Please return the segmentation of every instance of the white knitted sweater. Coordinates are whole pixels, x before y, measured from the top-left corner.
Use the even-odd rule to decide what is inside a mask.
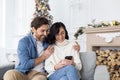
[[[45,65],[45,70],[49,73],[48,77],[49,76],[55,72],[54,66],[59,62],[62,60],[64,60],[65,56],[73,56],[74,57],[75,67],[79,70],[81,70],[82,67],[81,62],[79,55],[79,53],[78,52],[74,50],[73,46],[75,45],[75,42],[71,42],[67,40],[65,40],[61,43],[56,42],[56,44],[52,46],[54,46],[54,52],[47,60],[46,58]]]

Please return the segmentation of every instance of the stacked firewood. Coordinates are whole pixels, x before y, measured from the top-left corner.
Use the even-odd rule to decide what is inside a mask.
[[[97,59],[96,62],[97,65],[106,65],[108,69],[110,76],[110,80],[120,80],[120,50],[111,50],[107,49],[109,50],[96,50]]]

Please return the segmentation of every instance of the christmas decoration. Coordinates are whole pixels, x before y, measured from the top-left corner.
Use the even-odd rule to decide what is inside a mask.
[[[89,23],[88,26],[89,27],[96,28],[103,27],[116,26],[120,25],[120,22],[116,21],[118,20],[113,20],[109,22],[105,21],[101,21],[100,23],[95,23],[95,18],[90,25]]]
[[[53,16],[49,14],[50,9],[51,10],[49,5],[48,2],[50,0],[35,0],[36,6],[36,8],[34,14],[35,16],[39,16],[47,18],[49,21],[49,25],[51,25],[53,21]]]
[[[85,27],[80,27],[74,35],[75,39],[78,39],[78,36],[82,34],[83,34],[83,29],[85,29]]]
[[[93,22],[92,23],[87,25],[87,27],[82,27],[84,26],[81,27],[75,32],[74,37],[77,39],[79,35],[83,34],[83,29],[89,28],[93,28],[106,27],[111,27],[112,25],[112,27],[116,26],[120,27],[120,22],[116,21],[118,20],[113,20],[109,22],[103,21],[102,21],[99,23],[95,23],[95,19],[91,21]]]

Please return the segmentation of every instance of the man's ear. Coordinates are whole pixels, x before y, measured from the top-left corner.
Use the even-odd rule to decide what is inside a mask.
[[[33,33],[37,31],[36,30],[33,26],[32,29],[31,29]]]

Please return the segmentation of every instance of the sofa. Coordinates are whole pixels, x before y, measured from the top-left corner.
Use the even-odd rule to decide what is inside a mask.
[[[110,80],[110,78],[109,74],[107,70],[107,67],[104,65],[102,65],[96,66],[96,53],[94,52],[80,52],[80,56],[82,64],[82,70],[80,72],[81,76],[81,80]],[[16,65],[11,64],[13,65],[9,65],[2,67],[0,67],[0,80],[2,80],[4,74],[7,70],[14,69],[14,66]]]
[[[94,52],[80,52],[80,56],[82,64],[82,70],[80,72],[82,80],[110,80],[109,72],[108,71],[106,66],[104,65],[98,65],[97,67],[96,62],[96,53]]]
[[[3,76],[6,71],[12,69],[14,69],[15,65],[16,64],[8,64],[6,65],[1,66],[0,64],[0,80],[3,80]]]

